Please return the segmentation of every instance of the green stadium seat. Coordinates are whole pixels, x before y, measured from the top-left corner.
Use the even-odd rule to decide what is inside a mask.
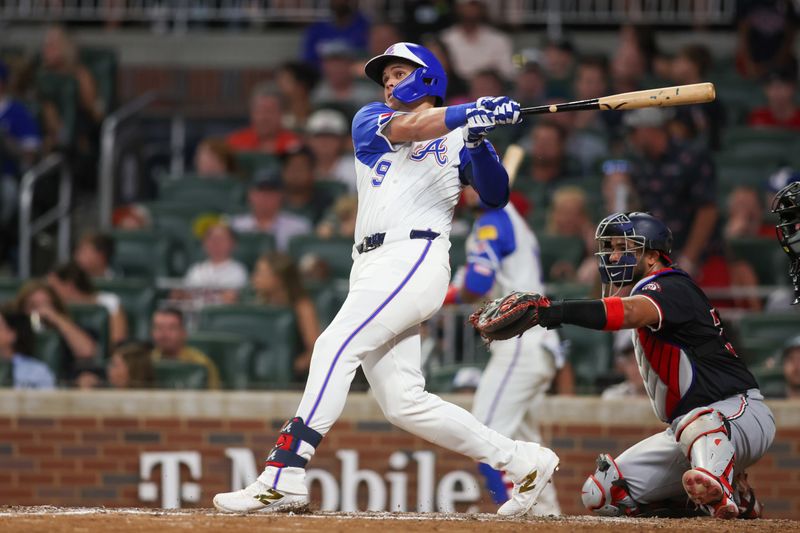
[[[119,297],[127,318],[129,336],[142,341],[149,339],[151,318],[156,306],[156,290],[151,280],[123,278],[110,280],[94,280],[94,284],[97,290],[114,293]]]
[[[314,188],[330,197],[335,199],[347,195],[349,190],[347,185],[344,183],[336,181],[320,181],[314,183]]]
[[[291,382],[294,356],[298,353],[298,333],[293,311],[289,309],[260,305],[226,305],[224,306],[211,306],[203,309],[200,314],[199,331],[206,332],[223,332],[239,334],[256,344],[252,368],[252,382],[259,386],[271,384],[284,386]]]
[[[800,329],[800,313],[794,312],[786,312],[784,313],[767,313],[749,314],[742,317],[739,323],[739,335],[740,341],[738,345],[748,363],[755,366],[764,362],[776,353],[790,337],[796,335]]]
[[[610,333],[587,329],[571,325],[565,325],[558,331],[565,342],[567,360],[571,362],[574,371],[577,391],[584,394],[595,394],[600,392],[597,388],[597,379],[606,377],[612,370],[612,337]]]
[[[12,301],[16,296],[17,292],[24,282],[18,278],[0,277],[0,304],[5,304]]]
[[[105,360],[110,354],[110,319],[106,308],[100,305],[86,304],[71,304],[67,306],[70,317],[82,328],[96,335],[95,340],[98,345],[98,352],[96,355],[96,359],[99,364],[105,364]]]
[[[590,298],[593,288],[592,286],[575,282],[557,282],[547,284],[547,295],[552,298],[567,299],[573,299]]]
[[[115,243],[114,270],[125,276],[143,278],[167,277],[181,275],[186,268],[185,253],[169,236],[157,230],[136,230],[132,231],[118,230],[111,233]]]
[[[57,383],[64,378],[64,357],[63,346],[60,335],[54,330],[48,329],[45,329],[35,334],[35,341],[34,356],[44,362],[48,366],[55,376]]]
[[[585,246],[583,240],[578,237],[572,237],[554,236],[546,234],[540,234],[538,237],[540,248],[542,267],[545,280],[550,280],[553,268],[558,262],[566,262],[573,267],[577,269],[584,257],[585,251]]]
[[[766,398],[779,398],[784,396],[786,392],[786,385],[782,365],[772,366],[774,367],[756,366],[750,368],[759,385],[759,389]]]
[[[192,176],[185,176],[177,179],[168,177],[161,180],[159,184],[159,199],[166,202],[193,206],[199,211],[234,212],[244,207],[245,188],[242,182],[231,178],[225,179],[204,179]]]
[[[154,368],[156,379],[156,383],[159,388],[170,389],[179,389],[202,390],[208,388],[208,370],[203,366],[198,364],[173,360],[161,360],[154,363]]]
[[[347,296],[349,290],[348,283],[342,280],[333,280],[335,281],[316,285],[307,284],[306,288],[314,303],[315,307],[321,327],[324,328],[328,326],[338,312]]]
[[[280,162],[277,156],[255,152],[238,152],[236,156],[237,163],[247,178],[251,179],[256,176],[259,172],[263,172],[269,169],[276,170],[280,169]]]
[[[193,227],[195,220],[203,216],[216,214],[216,211],[208,211],[200,209],[193,205],[181,203],[157,201],[146,203],[145,206],[148,210],[151,216],[154,228],[162,231],[174,240],[178,242],[185,242],[195,238]]]
[[[73,77],[40,70],[36,75],[35,84],[38,102],[44,101],[52,103],[56,107],[62,122],[59,141],[65,145],[71,145],[75,140],[77,124],[78,104],[78,96],[79,92],[77,80]]]
[[[252,364],[252,359],[255,345],[240,335],[229,333],[194,333],[187,340],[187,344],[205,353],[212,360],[219,370],[224,389],[246,390],[250,383],[250,375]]]
[[[332,278],[348,279],[353,262],[351,257],[353,245],[352,239],[344,238],[321,239],[313,235],[303,235],[292,238],[289,245],[289,254],[297,261],[307,254],[315,255],[328,264]]]
[[[788,148],[797,142],[797,134],[794,132],[777,128],[732,127],[725,130],[723,137],[722,144],[725,149],[731,151],[735,151],[742,147],[749,147],[755,145],[757,148],[768,144],[772,147]]]
[[[117,78],[118,64],[116,52],[113,48],[106,48],[86,47],[80,49],[79,54],[80,60],[89,70],[95,79],[97,86],[98,94],[103,104],[103,111],[107,113],[111,112],[116,107],[117,87]]]
[[[451,271],[454,274],[458,268],[466,264],[467,253],[466,250],[466,243],[467,237],[463,236],[451,236],[450,237],[451,246],[449,252]]]
[[[771,238],[732,238],[727,241],[733,259],[740,259],[749,263],[754,269],[761,285],[771,285],[782,284],[784,280],[789,280],[787,275],[789,264],[788,258],[781,248],[776,245],[775,239]],[[798,330],[800,330],[800,318],[798,318]]]

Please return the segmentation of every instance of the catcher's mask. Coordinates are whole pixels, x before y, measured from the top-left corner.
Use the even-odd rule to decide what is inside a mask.
[[[603,288],[603,297],[619,294],[623,287],[634,283],[636,266],[640,263],[646,250],[655,250],[660,252],[663,261],[668,265],[672,264],[669,254],[671,253],[672,239],[671,231],[661,221],[646,213],[633,212],[629,213],[615,213],[603,219],[598,225],[595,236],[598,247],[596,254]]]
[[[800,303],[800,182],[795,182],[786,186],[777,193],[772,206],[772,212],[778,215],[779,221],[776,227],[776,232],[779,242],[790,259],[790,268],[789,273],[795,293],[794,305]]]

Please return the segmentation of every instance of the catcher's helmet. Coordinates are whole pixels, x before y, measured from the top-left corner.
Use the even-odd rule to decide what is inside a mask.
[[[794,287],[795,297],[793,304],[800,304],[800,182],[794,182],[789,184],[777,193],[772,206],[772,212],[778,215],[779,221],[776,227],[777,238],[790,259],[790,269],[789,273]]]
[[[440,62],[430,50],[418,44],[402,42],[391,45],[383,54],[370,59],[365,66],[365,75],[383,87],[382,75],[383,70],[391,61],[399,59],[407,61],[419,67],[412,73],[395,86],[392,93],[393,97],[406,104],[410,104],[426,96],[435,96],[437,106],[443,105],[447,86],[447,76]]]
[[[638,212],[629,213],[615,213],[604,218],[597,227],[595,237],[598,244],[597,258],[602,284],[618,288],[633,283],[635,266],[640,262],[643,250],[657,250],[668,265],[672,264],[670,257],[673,239],[671,230],[661,221],[648,213]],[[614,249],[612,239],[624,237],[624,250]],[[613,263],[610,256],[619,254],[619,257]]]

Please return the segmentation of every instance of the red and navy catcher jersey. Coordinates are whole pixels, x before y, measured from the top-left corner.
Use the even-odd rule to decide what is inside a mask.
[[[643,279],[635,285],[630,295],[643,295],[655,304],[659,313],[659,324],[638,328],[633,334],[637,362],[647,391],[656,414],[665,423],[697,407],[702,407],[759,386],[728,340],[718,315],[703,292],[686,273],[673,269],[663,269]]]

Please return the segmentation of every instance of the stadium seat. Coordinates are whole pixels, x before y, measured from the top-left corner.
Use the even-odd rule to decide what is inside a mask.
[[[761,285],[770,285],[783,284],[784,280],[788,280],[788,258],[773,238],[732,238],[727,241],[730,249],[732,259],[740,259],[749,263],[754,269]]]
[[[466,259],[467,255],[466,248],[466,243],[467,237],[455,236],[450,237],[451,246],[449,252],[451,271],[453,275],[458,268],[466,264]]]
[[[743,352],[748,364],[757,365],[763,363],[779,349],[787,339],[797,334],[800,329],[800,313],[794,312],[784,313],[767,313],[749,314],[742,317],[739,323],[739,349]]]
[[[792,131],[778,128],[733,127],[725,129],[721,146],[727,151],[735,151],[743,147],[748,148],[752,146],[761,147],[768,144],[771,149],[781,148],[786,149],[796,143],[797,137],[796,133]]]
[[[154,228],[163,232],[177,242],[186,242],[195,238],[193,227],[195,220],[200,217],[217,213],[214,211],[208,211],[200,209],[193,205],[181,203],[157,201],[146,203],[145,206],[148,210],[151,216]]]
[[[154,363],[154,367],[156,379],[156,383],[159,388],[170,389],[185,389],[202,390],[208,388],[208,374],[207,369],[203,366],[198,364],[173,360],[161,360]]]
[[[119,230],[111,233],[116,245],[113,266],[115,270],[125,276],[143,278],[167,277],[181,275],[186,267],[184,251],[167,235],[157,230],[139,230],[131,231]]]
[[[577,237],[570,237],[554,236],[546,234],[540,234],[538,237],[540,248],[542,267],[545,280],[550,280],[553,268],[558,263],[565,262],[577,269],[583,259],[585,251],[585,246],[583,240]]]
[[[117,97],[117,79],[118,63],[115,49],[110,48],[82,47],[79,52],[80,60],[90,71],[96,81],[98,94],[102,103],[104,113],[109,113],[115,109]]]
[[[285,386],[292,381],[292,368],[294,356],[298,353],[298,334],[293,311],[289,309],[260,305],[228,305],[207,307],[200,312],[199,331],[236,333],[252,341],[256,344],[252,367],[252,381],[256,386],[273,385]]]
[[[110,353],[110,322],[109,315],[105,307],[100,305],[84,304],[69,304],[68,309],[71,318],[83,329],[91,333],[98,346],[98,350],[96,356],[96,361],[101,364],[105,364],[106,359]]]
[[[546,289],[546,293],[550,298],[569,299],[574,299],[589,298],[592,292],[593,286],[575,282],[556,282],[554,283],[548,283]]]
[[[591,394],[600,393],[597,389],[597,379],[606,377],[612,370],[612,337],[610,333],[587,329],[571,325],[565,325],[559,331],[565,346],[567,360],[571,362],[574,371],[577,391],[583,394]]]
[[[219,370],[224,389],[245,390],[249,387],[254,344],[240,335],[229,333],[201,333],[192,334],[187,340],[187,344],[201,351],[210,357]]]
[[[139,279],[123,278],[125,279],[101,280],[94,280],[94,284],[97,290],[113,293],[119,297],[127,318],[129,337],[144,341],[149,338],[151,317],[156,305],[156,291],[151,280]]]
[[[271,169],[275,170],[280,169],[280,161],[276,156],[257,152],[238,152],[236,156],[237,163],[247,178],[251,179],[256,176],[259,172],[263,172]]]
[[[57,383],[64,378],[64,359],[63,344],[60,336],[57,331],[50,329],[44,329],[35,335],[35,339],[34,356],[44,362],[48,366],[55,376]]]
[[[320,181],[314,183],[314,188],[322,193],[323,193],[334,199],[344,196],[348,194],[348,186],[344,183],[336,181]]]
[[[245,188],[242,182],[231,178],[225,179],[204,179],[189,175],[178,178],[166,177],[159,182],[159,199],[166,202],[193,206],[200,211],[230,212],[239,210],[244,207]]]
[[[344,238],[321,239],[313,235],[304,235],[295,237],[290,241],[289,248],[290,255],[297,261],[307,255],[315,255],[328,264],[332,278],[348,279],[353,262],[351,257],[353,245],[352,239]]]
[[[12,301],[16,296],[19,289],[24,281],[17,278],[5,277],[0,277],[0,304],[5,304]]]
[[[73,76],[57,74],[41,70],[36,74],[35,84],[38,100],[52,103],[56,107],[63,125],[59,131],[59,142],[66,146],[72,145],[75,140],[77,123],[78,103],[78,96],[79,92],[77,80]]]
[[[785,388],[786,386],[782,365],[775,367],[756,366],[750,368],[759,385],[759,389],[766,398],[779,398],[784,396],[786,392]]]
[[[348,283],[343,280],[334,280],[334,281],[322,284],[306,284],[306,289],[314,302],[321,328],[327,327],[333,319],[341,307],[348,293],[349,288]]]

